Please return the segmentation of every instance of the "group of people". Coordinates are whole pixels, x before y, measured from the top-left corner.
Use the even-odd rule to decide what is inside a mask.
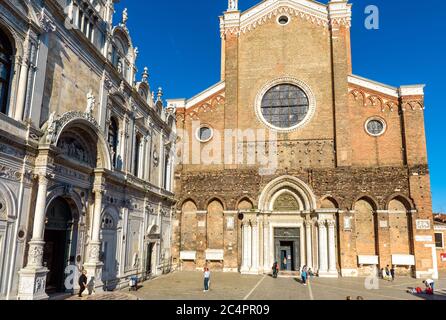
[[[382,277],[384,280],[393,281],[395,280],[395,269],[392,265],[391,269],[389,265],[386,266],[386,267],[381,270]]]
[[[408,290],[407,291],[408,293],[417,294],[423,294],[434,295],[434,286],[435,282],[431,279],[430,278],[428,279],[423,281],[424,287],[425,285],[425,290],[419,287],[415,288],[411,288]]]
[[[313,277],[316,275],[312,270],[313,269],[309,268],[305,265],[304,265],[300,273],[301,275],[302,284],[306,286],[307,284],[308,278]],[[277,261],[273,263],[272,270],[272,276],[273,278],[277,278],[280,270],[278,262]]]

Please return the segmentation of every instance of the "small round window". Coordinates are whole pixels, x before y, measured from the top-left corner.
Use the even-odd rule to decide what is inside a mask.
[[[197,131],[197,139],[201,142],[207,142],[211,140],[213,136],[213,131],[210,127],[206,126],[201,126]]]
[[[371,118],[373,119],[369,119],[366,123],[366,129],[367,133],[373,136],[380,136],[384,133],[386,129],[386,125],[384,121],[380,119],[376,118]]]
[[[280,16],[277,21],[279,21],[277,22],[281,25],[286,25],[288,24],[290,19],[289,18],[288,16],[282,15],[284,16]]]

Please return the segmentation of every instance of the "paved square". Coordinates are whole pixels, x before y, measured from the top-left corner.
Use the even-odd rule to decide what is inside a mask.
[[[422,280],[409,278],[398,278],[393,282],[379,280],[379,290],[369,290],[365,288],[365,278],[341,278],[337,279],[317,278],[311,279],[308,286],[304,286],[295,278],[282,278],[274,279],[270,276],[248,276],[235,273],[222,273],[216,272],[212,273],[210,291],[204,294],[203,289],[202,272],[177,272],[140,284],[143,286],[134,294],[141,300],[345,300],[348,295],[354,299],[358,296],[362,296],[366,300],[446,300],[446,274],[442,275],[436,282],[436,296],[430,296],[423,295],[417,296],[405,292],[408,287],[422,287]]]

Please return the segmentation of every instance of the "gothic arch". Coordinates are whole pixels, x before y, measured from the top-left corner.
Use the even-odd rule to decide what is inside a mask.
[[[156,235],[160,234],[160,227],[156,224],[152,224],[152,226],[151,224],[147,230],[147,235]]]
[[[113,28],[112,33],[115,44],[120,43],[120,44],[126,46],[123,48],[119,48],[124,50],[124,52],[122,52],[131,63],[134,64],[136,59],[134,51],[134,47],[129,32],[125,29],[118,25]]]
[[[259,209],[266,211],[271,211],[273,204],[272,200],[276,193],[282,191],[280,190],[286,189],[294,193],[299,199],[302,204],[302,210],[313,210],[317,208],[316,198],[313,192],[310,187],[301,180],[295,177],[287,175],[275,179],[269,183],[263,190],[259,199]]]
[[[320,199],[320,207],[324,209],[329,209],[327,208],[334,209],[339,209],[340,207],[339,202],[333,196],[329,195],[328,195],[326,196],[325,196]]]
[[[254,205],[255,201],[253,201],[250,197],[246,196],[242,196],[236,203],[236,209],[239,210],[245,210],[248,208],[241,208],[241,205],[245,203],[246,204],[251,206],[251,209],[254,209]]]
[[[354,210],[356,203],[361,200],[364,200],[370,203],[374,211],[379,210],[380,206],[379,207],[379,202],[373,197],[367,194],[362,194],[354,199],[353,203],[352,201],[351,209]]]
[[[214,196],[208,200],[206,204],[206,207],[208,207],[211,203],[215,201],[220,202],[220,203],[223,208],[223,210],[227,210],[226,209],[225,201],[221,198],[217,196]]]
[[[405,207],[407,211],[414,210],[415,208],[414,204],[413,203],[409,198],[404,195],[400,193],[395,193],[388,197],[385,204],[385,208],[386,210],[390,210],[390,204],[393,200],[397,200],[401,202]]]
[[[108,215],[114,220],[115,227],[113,228],[115,229],[119,229],[121,220],[119,210],[113,205],[106,205],[102,212],[101,221],[102,221],[105,216]]]
[[[96,167],[111,170],[112,168],[112,161],[111,154],[108,143],[103,135],[101,130],[95,119],[88,114],[76,112],[68,112],[60,117],[58,120],[51,124],[50,128],[47,129],[47,142],[51,142],[56,147],[63,133],[70,129],[82,130],[82,131],[86,136],[85,138],[95,142],[97,155]],[[54,135],[52,137],[50,132]]]
[[[81,217],[85,215],[84,207],[82,199],[78,193],[73,190],[69,186],[60,184],[50,189],[48,194],[46,203],[45,212],[47,212],[50,206],[53,201],[60,197],[67,201],[72,211],[74,221],[80,221]]]
[[[22,57],[24,53],[23,51],[23,47],[24,39],[22,38],[9,26],[7,24],[1,23],[0,26],[1,31],[2,31],[9,40],[12,47],[13,53],[13,55],[17,57],[18,56]]]
[[[5,184],[1,181],[0,182],[0,200],[2,200],[2,205],[6,206],[0,210],[0,219],[6,218],[4,219],[6,219],[10,218],[15,219],[17,215],[16,198],[12,190]]]

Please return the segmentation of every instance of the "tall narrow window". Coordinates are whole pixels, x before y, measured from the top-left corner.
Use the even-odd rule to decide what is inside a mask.
[[[137,136],[136,139],[135,148],[134,165],[134,175],[138,177],[139,175],[139,163],[140,153],[141,137]]]
[[[118,126],[116,120],[112,117],[110,123],[109,127],[108,140],[110,147],[112,151],[113,159],[113,163],[116,168],[117,164],[117,157],[118,137]]]
[[[170,191],[169,189],[170,179],[169,160],[169,158],[168,154],[165,154],[164,167],[164,186],[163,184],[164,189]]]
[[[12,49],[11,44],[5,34],[0,30],[0,112],[5,114],[7,113],[8,95],[10,83],[11,69],[12,64],[11,60],[12,56]]]

